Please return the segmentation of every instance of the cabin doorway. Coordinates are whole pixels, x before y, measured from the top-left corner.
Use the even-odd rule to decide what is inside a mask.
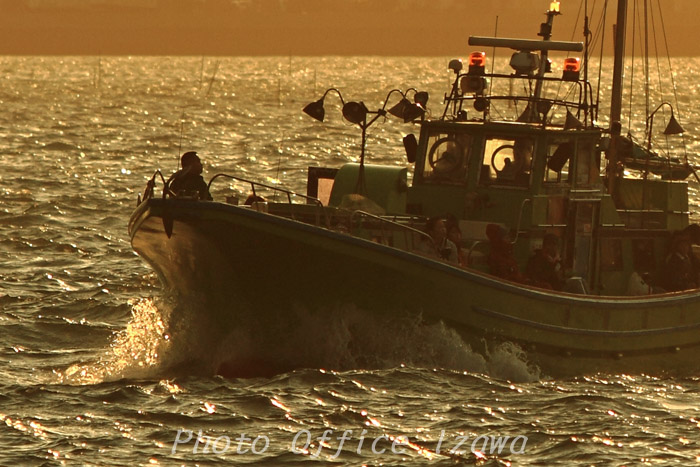
[[[572,277],[579,277],[586,280],[589,284],[593,284],[593,275],[596,246],[595,242],[599,211],[600,206],[598,201],[570,199],[569,226],[567,233],[566,250],[567,265],[570,269]]]

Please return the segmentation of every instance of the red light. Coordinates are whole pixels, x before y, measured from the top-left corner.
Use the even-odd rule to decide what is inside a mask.
[[[564,62],[564,71],[576,72],[576,73],[580,71],[580,58],[566,58]]]
[[[470,54],[469,59],[469,64],[470,68],[472,66],[483,67],[485,66],[485,62],[486,56],[485,52],[474,52]]]

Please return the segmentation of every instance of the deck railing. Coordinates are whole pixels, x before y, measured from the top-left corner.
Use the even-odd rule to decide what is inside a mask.
[[[405,250],[409,252],[415,252],[415,241],[416,235],[424,240],[429,242],[429,244],[434,245],[432,237],[425,232],[397,221],[400,219],[411,221],[415,218],[403,216],[393,216],[391,217],[374,215],[364,211],[356,210],[351,214],[350,221],[351,228],[355,226],[355,222],[359,221],[358,228],[362,228],[362,219],[370,219],[378,223],[380,233],[383,239],[387,237],[387,233],[392,234],[397,231],[401,232],[403,235]],[[391,231],[388,230],[391,226]]]
[[[330,228],[330,220],[325,208],[321,201],[317,198],[299,193],[279,187],[265,184],[255,181],[224,173],[219,173],[212,177],[208,184],[208,189],[210,189],[213,182],[219,178],[225,178],[230,179],[250,185],[253,198],[257,196],[261,188],[284,194],[290,207],[290,217],[296,221],[294,206],[300,204],[292,202],[294,197],[299,197],[304,199],[308,202],[305,204],[312,204],[319,208],[315,211],[316,221],[316,225],[321,225],[321,219],[322,217],[326,228]]]
[[[416,253],[416,238],[434,245],[433,238],[425,232],[408,224],[413,224],[417,218],[412,216],[381,216],[358,210],[350,212],[342,210],[338,211],[334,210],[336,216],[343,218],[342,223],[349,223],[347,234],[360,237],[357,233],[364,229],[373,233],[378,233],[383,244],[387,239],[391,239],[391,246],[412,253]],[[308,202],[304,205],[314,205],[315,225],[331,229],[331,219],[328,208],[317,198],[282,188],[224,173],[218,173],[211,178],[207,186],[209,190],[215,180],[225,178],[246,184],[250,186],[252,196],[257,197],[260,191],[269,190],[284,194],[287,201],[286,205],[290,206],[288,216],[296,221],[300,214],[295,211],[295,206],[299,207],[302,203],[295,203],[293,198],[302,198]],[[157,178],[163,182],[163,199],[177,196],[169,188],[170,179],[166,179],[161,170],[156,170],[148,181],[143,195],[139,194],[138,204],[154,197]],[[400,235],[402,240],[397,242],[396,235]]]

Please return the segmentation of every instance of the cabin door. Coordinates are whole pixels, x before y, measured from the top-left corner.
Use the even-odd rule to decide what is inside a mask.
[[[599,207],[599,201],[584,200],[577,200],[571,199],[571,206],[569,227],[567,235],[567,252],[568,262],[571,268],[573,277],[581,277],[591,284],[593,279],[592,274],[595,268],[593,263],[595,258],[595,232],[598,219]]]

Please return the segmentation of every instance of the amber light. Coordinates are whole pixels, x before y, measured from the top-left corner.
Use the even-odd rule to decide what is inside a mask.
[[[469,66],[485,67],[485,62],[486,56],[485,52],[474,52],[470,54],[469,59]]]
[[[580,70],[580,59],[578,58],[567,58],[564,62],[564,71],[577,72],[581,71]]]

